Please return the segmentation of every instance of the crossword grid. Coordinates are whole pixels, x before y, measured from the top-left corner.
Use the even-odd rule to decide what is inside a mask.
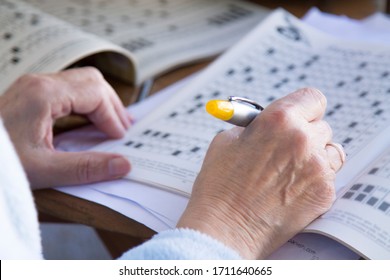
[[[204,112],[204,104],[211,99],[225,99],[230,95],[238,95],[253,99],[265,105],[282,96],[299,88],[309,86],[319,88],[328,98],[328,107],[325,118],[330,124],[333,130],[335,140],[343,145],[349,158],[354,155],[376,134],[389,124],[390,101],[390,78],[388,66],[390,62],[390,56],[378,56],[332,49],[328,49],[318,53],[306,47],[290,45],[283,36],[274,36],[266,38],[243,55],[222,73],[211,83],[206,85],[198,92],[191,96],[181,104],[180,109],[168,113],[165,117],[158,120],[154,127],[175,127],[193,131],[211,131],[215,134],[229,127],[226,123],[214,120]],[[165,140],[161,139],[157,142],[160,147]],[[165,146],[171,150],[179,147]],[[205,149],[201,149],[198,153],[204,153]],[[136,137],[137,141],[142,141]]]
[[[203,0],[193,1],[189,0],[177,1],[164,0],[154,1],[124,1],[126,0],[112,1],[103,0],[97,1],[79,1],[75,0],[62,2],[45,0],[23,0],[32,4],[37,4],[41,9],[67,21],[71,22],[87,31],[109,39],[134,53],[146,49],[151,46],[164,42],[169,42],[178,38],[201,32],[207,28],[218,28],[251,15],[252,11],[241,6],[237,3],[231,3],[225,6],[224,11],[216,13],[209,1]],[[199,9],[204,3],[201,2],[207,2],[207,9],[203,9],[201,14],[194,14],[194,11]],[[213,5],[226,3],[226,1],[214,0]],[[124,32],[127,36],[123,36]]]
[[[143,132],[142,135],[134,140],[127,141],[124,145],[128,148],[145,151],[146,152],[168,156],[172,156],[182,160],[190,161],[196,163],[201,163],[204,155],[208,147],[208,142],[201,139],[187,136],[177,135],[179,134],[157,131],[148,129]]]
[[[220,97],[220,92],[216,90],[212,90],[207,94],[198,94],[193,97],[191,101],[184,104],[168,114],[165,118],[161,119],[159,125],[164,130],[157,130],[147,129],[136,135],[124,144],[126,148],[130,149],[169,156],[195,163],[201,163],[209,145],[209,141],[199,137],[189,136],[165,130],[163,128],[169,128],[172,124],[177,129],[185,131],[192,130],[193,134],[197,133],[201,134],[205,132],[215,134],[232,126],[229,123],[219,122],[209,115],[204,113],[204,109],[206,102],[212,98],[216,98]]]
[[[0,76],[3,80],[1,92],[7,88],[7,83],[10,83],[22,74],[30,72],[39,72],[48,64],[56,60],[62,60],[69,54],[59,53],[72,45],[81,44],[85,42],[87,37],[96,41],[95,37],[90,38],[86,35],[79,31],[74,29],[72,25],[64,23],[48,15],[41,14],[35,9],[23,3],[0,0],[0,43],[2,47],[0,53]],[[43,52],[44,48],[47,51]]]
[[[22,33],[26,25],[39,27],[41,23],[40,17],[33,13],[25,11],[24,8],[17,5],[9,1],[0,1],[0,24],[4,30],[2,34],[0,34],[0,42],[4,48],[4,52],[0,53],[0,73],[5,73],[22,62],[24,58],[24,54],[29,52],[30,48],[29,40],[22,39],[18,38],[19,33]]]
[[[344,199],[362,203],[366,205],[370,206],[382,212],[387,215],[390,215],[390,189],[371,184],[355,184],[340,198]]]
[[[382,178],[390,179],[390,153],[388,153],[379,160],[373,168],[372,167],[368,173],[369,175],[373,175],[378,176]]]
[[[215,134],[232,126],[223,122],[217,121],[205,113],[204,106],[209,99],[225,99],[231,95],[237,95],[253,99],[264,106],[281,97],[299,88],[309,86],[319,88],[328,98],[328,107],[325,117],[333,129],[335,141],[343,145],[349,158],[354,155],[376,134],[389,124],[390,100],[390,55],[374,55],[367,52],[354,52],[344,49],[330,48],[319,51],[311,48],[305,44],[305,38],[297,27],[291,26],[281,26],[277,27],[277,32],[263,36],[245,52],[217,75],[213,81],[205,85],[197,92],[191,95],[172,111],[158,119],[151,129],[150,135],[140,132],[127,142],[126,148],[146,151],[152,153],[158,153],[195,162],[201,161],[211,138],[207,141],[184,136],[168,130],[172,128],[199,133]],[[32,12],[25,12],[23,8],[9,1],[0,0],[0,10],[3,26],[12,26],[12,30],[5,28],[0,38],[2,44],[8,47],[6,52],[0,53],[0,73],[4,73],[17,66],[24,58],[24,53],[39,49],[39,42],[56,39],[67,30],[60,30]],[[70,1],[62,6],[58,13],[74,14],[76,22],[86,17],[103,23],[107,21],[101,11],[110,8],[110,1]],[[124,14],[116,18],[117,22],[131,20],[148,17],[166,17],[169,26],[170,1],[157,1],[160,5],[157,12],[141,1],[131,1],[139,10],[134,18],[126,18]],[[209,18],[204,24],[218,25],[249,14],[238,7],[228,6],[224,13]],[[16,34],[26,25],[36,26],[37,31],[30,36],[16,39]],[[147,46],[154,43],[146,39],[127,48]],[[190,1],[184,1],[174,9],[191,9]],[[77,9],[81,4],[85,9]],[[160,135],[170,135],[165,138]]]
[[[341,198],[344,199],[361,203],[374,208],[390,216],[390,189],[387,183],[383,184],[383,182],[379,184],[372,183],[368,184],[359,182],[355,184],[346,191]],[[365,171],[365,175],[373,176],[377,179],[381,180],[386,179],[390,180],[390,150],[384,154],[369,168]],[[374,181],[374,179],[369,181]]]

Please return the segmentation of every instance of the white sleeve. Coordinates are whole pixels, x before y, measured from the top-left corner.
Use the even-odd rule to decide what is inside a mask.
[[[124,253],[120,259],[124,260],[128,259],[147,260],[202,260],[221,259],[225,260],[230,259],[241,259],[240,255],[237,252],[223,244],[219,241],[207,235],[192,229],[179,228],[179,229],[166,230],[157,234],[150,240]]]
[[[1,119],[0,120],[0,225],[1,229],[0,242],[0,259],[42,259],[42,250],[37,213],[30,188],[25,174],[16,152],[5,129]]]

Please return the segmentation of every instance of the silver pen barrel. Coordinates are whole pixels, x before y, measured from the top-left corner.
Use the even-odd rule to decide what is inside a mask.
[[[233,124],[234,125],[245,127],[249,125],[252,120],[262,111],[254,107],[249,104],[246,104],[242,102],[236,101],[230,101],[233,106],[234,110],[234,114],[231,119],[226,122]]]

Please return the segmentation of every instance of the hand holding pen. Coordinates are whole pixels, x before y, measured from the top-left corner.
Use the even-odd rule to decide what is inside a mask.
[[[180,228],[196,229],[213,237],[237,251],[242,257],[250,259],[265,258],[320,215],[329,209],[335,198],[334,180],[336,172],[342,167],[345,157],[341,147],[332,141],[332,130],[323,118],[326,106],[326,97],[316,89],[301,89],[273,102],[261,112],[262,108],[254,102],[239,98],[212,101],[207,104],[207,110],[216,117],[240,125],[250,125],[244,128],[235,127],[218,133],[210,144],[201,169],[194,184],[191,198],[186,210],[176,226]]]

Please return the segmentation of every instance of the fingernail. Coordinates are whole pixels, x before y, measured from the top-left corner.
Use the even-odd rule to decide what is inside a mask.
[[[127,112],[127,119],[130,125],[133,125],[135,123],[135,119],[133,115],[131,113]]]
[[[113,177],[121,177],[129,173],[130,169],[130,164],[128,160],[122,157],[117,157],[110,160],[108,166],[109,175]]]

